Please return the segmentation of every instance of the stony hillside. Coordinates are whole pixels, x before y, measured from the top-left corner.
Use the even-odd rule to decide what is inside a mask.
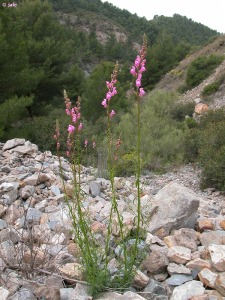
[[[88,12],[88,16],[83,12],[80,13],[79,16],[74,13],[57,12],[57,17],[60,23],[61,24],[71,28],[77,31],[80,31],[85,33],[90,34],[90,32],[94,30],[96,34],[97,39],[100,43],[104,45],[110,38],[112,34],[118,43],[123,43],[127,42],[128,34],[123,27],[116,23],[106,18],[102,15],[90,12]]]
[[[221,35],[212,42],[190,55],[188,57],[181,61],[179,65],[164,76],[161,80],[156,86],[155,89],[170,91],[176,91],[185,83],[186,71],[189,64],[195,59],[200,56],[214,54],[225,55],[225,35]],[[201,97],[201,93],[206,85],[215,81],[221,77],[225,77],[225,59],[216,69],[213,73],[198,86],[192,89],[181,95],[180,100],[183,101],[193,101],[196,99]],[[218,107],[225,106],[225,79],[219,89],[219,91],[214,94],[211,102],[210,100],[209,106],[213,108]]]
[[[48,151],[43,153],[39,151],[37,146],[23,139],[14,139],[0,145],[0,285],[0,298],[6,300],[41,300],[91,300],[82,270],[80,256],[72,231],[72,224],[67,205],[64,200],[64,192],[58,159]],[[225,250],[224,241],[225,237],[224,196],[210,189],[203,192],[199,190],[198,170],[194,170],[191,165],[173,172],[160,176],[145,176],[141,177],[142,192],[141,201],[142,205],[143,225],[147,232],[146,238],[140,241],[139,251],[146,254],[137,272],[132,285],[123,295],[115,291],[110,291],[94,299],[105,300],[117,299],[124,300],[185,300],[207,300],[222,299],[225,294]],[[104,247],[107,221],[111,205],[111,194],[110,181],[98,177],[95,168],[88,167],[81,170],[81,188],[83,192],[83,209],[89,212],[91,230],[99,243],[100,247]],[[115,181],[116,195],[119,211],[123,217],[124,231],[129,242],[132,242],[132,237],[128,235],[135,225],[136,189],[134,177],[122,178],[116,177]],[[114,254],[110,259],[108,268],[112,277],[117,271],[117,260],[121,258],[120,247],[116,242],[119,234],[116,219],[112,234],[113,242],[110,249]],[[62,159],[63,178],[69,199],[72,202],[72,173],[68,160]]]

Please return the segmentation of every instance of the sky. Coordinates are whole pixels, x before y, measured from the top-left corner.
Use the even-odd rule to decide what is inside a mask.
[[[107,2],[111,3],[115,6],[121,9],[125,9],[134,14],[135,13],[140,17],[146,17],[147,20],[151,20],[156,15],[161,15],[171,17],[175,14],[181,15],[191,19],[196,22],[200,23],[207,26],[212,29],[216,30],[221,33],[225,33],[225,0],[107,0]],[[102,2],[106,2],[106,0],[101,0]]]

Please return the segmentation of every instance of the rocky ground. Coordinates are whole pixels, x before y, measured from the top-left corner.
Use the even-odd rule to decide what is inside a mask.
[[[60,175],[58,159],[49,152],[40,153],[36,145],[22,139],[14,139],[0,145],[0,299],[21,300],[53,299],[70,300],[88,300],[92,299],[88,292],[80,263],[79,252],[72,233],[71,219],[64,198],[62,182]],[[163,175],[151,175],[141,177],[141,199],[144,222],[143,226],[147,233],[145,238],[139,246],[140,251],[146,250],[146,255],[138,269],[132,285],[124,294],[111,291],[99,296],[99,300],[115,299],[128,300],[135,299],[164,300],[207,300],[225,299],[225,195],[211,189],[201,191],[199,187],[200,170],[190,164]],[[111,189],[109,180],[97,177],[97,170],[91,167],[83,167],[81,174],[81,186],[83,193],[83,207],[90,215],[92,233],[104,248],[106,227],[111,205]],[[124,233],[127,237],[135,224],[136,194],[135,177],[115,178],[116,196],[120,213],[123,217]],[[71,197],[73,190],[71,169],[68,162],[62,158],[63,176],[67,193]],[[121,250],[118,246],[112,247],[109,268],[112,277],[117,271],[117,263],[121,256]],[[115,217],[112,238],[116,239],[118,235],[118,225]]]

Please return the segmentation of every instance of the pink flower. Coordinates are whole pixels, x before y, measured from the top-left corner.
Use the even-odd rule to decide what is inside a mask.
[[[71,134],[74,132],[75,128],[73,125],[69,125],[68,128],[68,132]]]
[[[130,71],[130,73],[134,76],[138,75],[137,74],[134,66],[133,65]]]
[[[108,81],[106,81],[107,88],[110,89],[112,87],[112,83]]]
[[[144,89],[142,88],[140,88],[139,91],[139,96],[142,97],[145,93]]]
[[[111,110],[111,111],[109,115],[111,119],[115,114],[116,114],[114,110]]]
[[[86,148],[88,144],[88,139],[85,139],[84,144]]]
[[[117,92],[116,87],[113,87],[111,95],[113,96],[117,94]]]
[[[72,117],[73,124],[74,123],[76,123],[77,119],[77,117],[75,113]]]
[[[141,83],[140,79],[137,79],[136,82],[136,86],[138,89],[141,85]]]
[[[112,96],[112,94],[109,90],[109,92],[107,92],[106,97],[107,100],[110,100]]]
[[[92,147],[95,148],[96,146],[96,142],[94,141],[92,141]]]
[[[66,108],[66,114],[69,115],[70,115],[70,113],[69,109]]]
[[[107,106],[107,100],[105,98],[102,102],[102,106],[103,104],[104,108],[107,108],[108,104]]]
[[[140,64],[141,60],[139,55],[138,55],[135,61],[135,67],[138,68]]]
[[[80,131],[82,129],[83,125],[81,122],[78,127],[78,131]]]

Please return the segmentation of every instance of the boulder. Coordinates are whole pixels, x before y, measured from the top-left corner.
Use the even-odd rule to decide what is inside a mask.
[[[171,230],[175,229],[188,228],[194,229],[197,219],[198,214],[197,211],[199,206],[200,198],[197,194],[188,188],[182,185],[175,182],[172,182],[168,184],[157,193],[153,199],[150,204],[150,210],[149,212],[151,215],[149,223],[147,229],[149,232],[161,237],[164,237],[170,234]]]

